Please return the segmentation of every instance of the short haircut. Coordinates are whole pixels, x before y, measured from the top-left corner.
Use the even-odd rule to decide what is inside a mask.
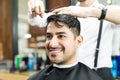
[[[62,27],[62,25],[58,24],[58,22],[62,22],[66,24],[67,26],[68,24],[68,26],[75,36],[79,36],[80,34],[80,30],[81,30],[80,26],[81,28],[79,20],[75,17],[70,15],[64,14],[54,14],[56,15],[52,15],[47,18],[47,27],[50,22],[55,22],[56,27]]]

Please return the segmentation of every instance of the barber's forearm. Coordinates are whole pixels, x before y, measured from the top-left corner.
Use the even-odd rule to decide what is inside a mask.
[[[120,24],[120,6],[108,6],[107,9],[107,13],[105,19],[115,23]]]
[[[105,20],[107,20],[114,23],[119,24],[120,24],[120,6],[107,6],[106,17],[105,15]],[[95,8],[91,8],[91,10],[89,12],[90,15],[88,16],[93,17],[100,18],[102,10],[103,9]]]

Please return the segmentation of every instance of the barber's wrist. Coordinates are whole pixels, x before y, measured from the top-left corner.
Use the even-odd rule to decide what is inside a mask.
[[[102,8],[101,10],[101,14],[99,18],[97,19],[102,20],[106,17],[107,8]]]

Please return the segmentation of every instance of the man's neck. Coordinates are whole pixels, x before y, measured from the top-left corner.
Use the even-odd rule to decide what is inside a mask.
[[[74,66],[78,63],[78,57],[76,55],[75,59],[71,59],[73,60],[68,64],[63,64],[59,65],[57,64],[53,64],[54,67],[63,68],[68,68]]]
[[[92,5],[96,0],[87,0],[83,2],[80,2],[80,6],[84,7],[88,7]]]
[[[65,65],[61,65],[53,64],[54,67],[61,68],[69,68],[78,64],[78,61],[74,62],[73,64]]]

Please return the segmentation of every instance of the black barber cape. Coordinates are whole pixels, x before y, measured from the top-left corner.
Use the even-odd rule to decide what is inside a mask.
[[[55,67],[52,65],[48,66],[42,70],[41,70],[37,73],[36,74],[31,76],[28,80],[102,80],[95,72],[83,64],[81,63],[76,64],[75,66],[68,68],[59,68]]]

